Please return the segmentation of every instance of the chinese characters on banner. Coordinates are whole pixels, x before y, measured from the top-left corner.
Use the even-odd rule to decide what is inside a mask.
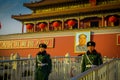
[[[26,48],[38,48],[38,46],[40,43],[44,43],[47,44],[48,48],[53,48],[54,46],[54,38],[44,38],[42,39],[29,39],[15,40],[4,40],[0,41],[0,49],[13,49]]]

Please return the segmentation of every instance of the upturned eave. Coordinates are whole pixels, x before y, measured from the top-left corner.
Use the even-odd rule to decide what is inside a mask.
[[[35,9],[33,8],[44,6],[57,4],[71,2],[78,1],[80,0],[51,0],[53,1],[49,0],[43,0],[41,1],[28,3],[24,3],[23,6],[28,7],[26,8]]]
[[[78,14],[82,13],[95,12],[93,13],[100,11],[102,12],[103,10],[103,14],[106,9],[106,11],[110,10],[113,11],[111,10],[117,9],[118,12],[120,12],[120,5],[119,7],[120,3],[116,3],[118,4],[114,4],[100,5],[94,6],[82,8],[78,8],[65,10],[61,11],[55,11],[51,12],[53,11],[49,12],[45,12],[37,14],[36,13],[23,15],[12,15],[12,19],[13,18],[20,21],[28,20],[32,19],[43,18],[54,16],[71,15],[69,14]]]

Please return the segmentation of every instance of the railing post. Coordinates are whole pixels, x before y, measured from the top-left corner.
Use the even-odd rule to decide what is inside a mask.
[[[119,71],[120,67],[120,60],[119,58],[116,62],[116,67],[117,65],[116,72],[116,80],[120,80],[120,75],[119,77],[120,73],[120,69]]]
[[[95,70],[95,79],[93,80],[99,80],[98,77],[98,70]]]
[[[107,75],[106,80],[109,80],[109,63],[108,63],[106,71],[106,77]]]

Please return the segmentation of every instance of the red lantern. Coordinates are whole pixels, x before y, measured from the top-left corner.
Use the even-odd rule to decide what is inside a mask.
[[[89,1],[91,4],[91,6],[95,6],[96,4],[96,0],[89,0]]]
[[[68,23],[69,28],[70,27],[75,25],[76,22],[73,20],[69,20]]]
[[[33,28],[33,24],[29,24],[31,23],[27,24],[26,25],[27,30],[28,29],[32,29]]]
[[[89,0],[89,2],[96,2],[96,0]]]
[[[37,26],[41,29],[43,29],[47,26],[46,25],[45,23],[41,23]]]
[[[114,16],[110,16],[109,18],[109,22],[116,22],[117,20],[118,19]]]
[[[59,27],[60,25],[60,23],[56,21],[57,22],[53,22],[53,27]]]

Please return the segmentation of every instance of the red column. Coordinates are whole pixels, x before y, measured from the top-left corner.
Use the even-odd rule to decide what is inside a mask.
[[[48,22],[47,20],[47,25],[48,23],[47,27],[48,27],[47,31],[51,30],[49,29],[50,25],[50,24],[49,20]]]
[[[105,25],[104,15],[103,17],[102,15],[102,25],[100,26],[104,27]]]
[[[34,22],[33,31],[34,32],[36,32],[36,22]]]
[[[78,18],[78,30],[80,27],[80,18]]]
[[[65,29],[64,28],[64,20],[62,20],[62,29],[61,30]]]
[[[22,22],[22,33],[24,33],[24,22]]]
[[[107,27],[107,20],[105,20],[105,27]]]

